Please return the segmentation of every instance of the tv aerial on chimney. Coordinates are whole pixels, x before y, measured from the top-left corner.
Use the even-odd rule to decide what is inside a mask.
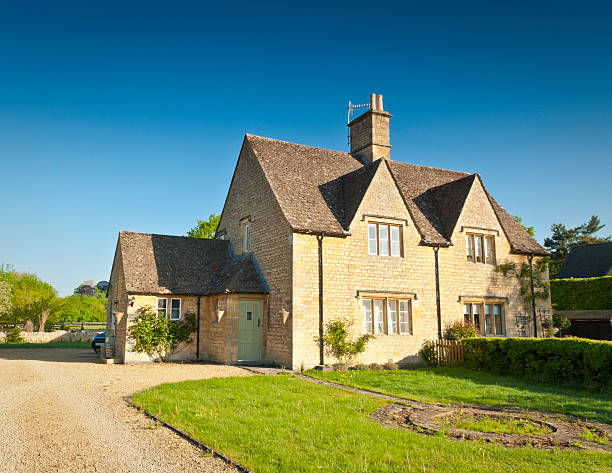
[[[371,109],[371,104],[354,104],[349,100],[348,104],[347,113],[347,126],[351,121],[351,117],[357,112],[366,109]],[[350,150],[350,129],[347,135],[347,143]]]

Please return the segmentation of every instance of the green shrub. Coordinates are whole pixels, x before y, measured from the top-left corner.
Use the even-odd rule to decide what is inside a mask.
[[[437,355],[436,346],[434,341],[429,340],[424,342],[420,350],[419,349],[419,354],[429,366],[438,366],[439,364]]]
[[[184,321],[172,321],[165,317],[159,317],[152,307],[147,306],[137,309],[138,314],[134,319],[134,324],[130,327],[129,336],[134,342],[133,350],[138,353],[145,353],[154,361],[165,361],[166,357],[174,351],[179,343],[185,342],[189,343],[192,341],[190,337],[192,333],[196,330],[196,322],[195,315],[191,314],[185,314]]]
[[[368,366],[368,369],[373,370],[380,371],[378,370],[383,370],[383,366],[377,363],[373,363]]]
[[[393,362],[388,362],[383,365],[384,370],[397,370],[399,369],[399,365]]]
[[[5,343],[23,343],[24,339],[21,334],[21,329],[17,326],[15,326],[8,331],[4,340]]]
[[[350,367],[349,370],[361,371],[369,369],[368,368],[368,366],[364,364],[360,363]]]
[[[486,338],[483,337],[463,340],[465,366],[499,374],[509,374],[558,385],[563,384],[575,387],[612,393],[612,342],[590,340],[575,338],[562,339],[554,338],[543,339],[527,338]]]
[[[354,356],[365,351],[367,342],[375,337],[371,334],[364,334],[353,340],[348,339],[348,335],[352,322],[347,320],[332,320],[326,324],[326,331],[322,339],[327,353],[337,359],[342,363],[349,363]],[[320,343],[321,339],[315,336],[315,342]]]
[[[478,336],[478,332],[475,326],[464,321],[457,321],[448,325],[447,325],[444,331],[443,338],[446,340],[462,340],[468,338],[473,338]]]
[[[334,363],[332,366],[335,372],[336,371],[347,371],[349,367],[347,363],[340,362],[338,363]]]
[[[553,327],[561,329],[565,329],[570,327],[571,323],[567,317],[563,314],[560,314],[555,312],[553,314]]]
[[[551,289],[551,300],[554,307],[558,310],[605,310],[612,309],[612,277],[606,275],[606,277],[570,279],[556,279],[550,281]]]

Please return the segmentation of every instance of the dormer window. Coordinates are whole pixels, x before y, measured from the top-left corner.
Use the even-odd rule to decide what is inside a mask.
[[[368,254],[373,255],[400,257],[402,256],[402,229],[401,225],[390,224],[375,222],[368,222]]]
[[[467,261],[476,263],[495,264],[495,243],[494,236],[490,235],[467,233],[466,236],[466,255]]]

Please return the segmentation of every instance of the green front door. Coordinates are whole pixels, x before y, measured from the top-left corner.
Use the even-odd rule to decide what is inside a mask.
[[[238,346],[238,361],[257,361],[261,360],[262,354],[262,330],[263,322],[262,318],[263,306],[263,301],[259,300],[239,299],[239,323]]]

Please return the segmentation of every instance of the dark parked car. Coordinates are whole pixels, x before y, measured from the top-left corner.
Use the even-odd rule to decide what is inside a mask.
[[[104,346],[105,342],[105,332],[101,332],[103,333],[96,334],[92,339],[91,344],[93,350],[97,353],[99,353],[100,347]]]

